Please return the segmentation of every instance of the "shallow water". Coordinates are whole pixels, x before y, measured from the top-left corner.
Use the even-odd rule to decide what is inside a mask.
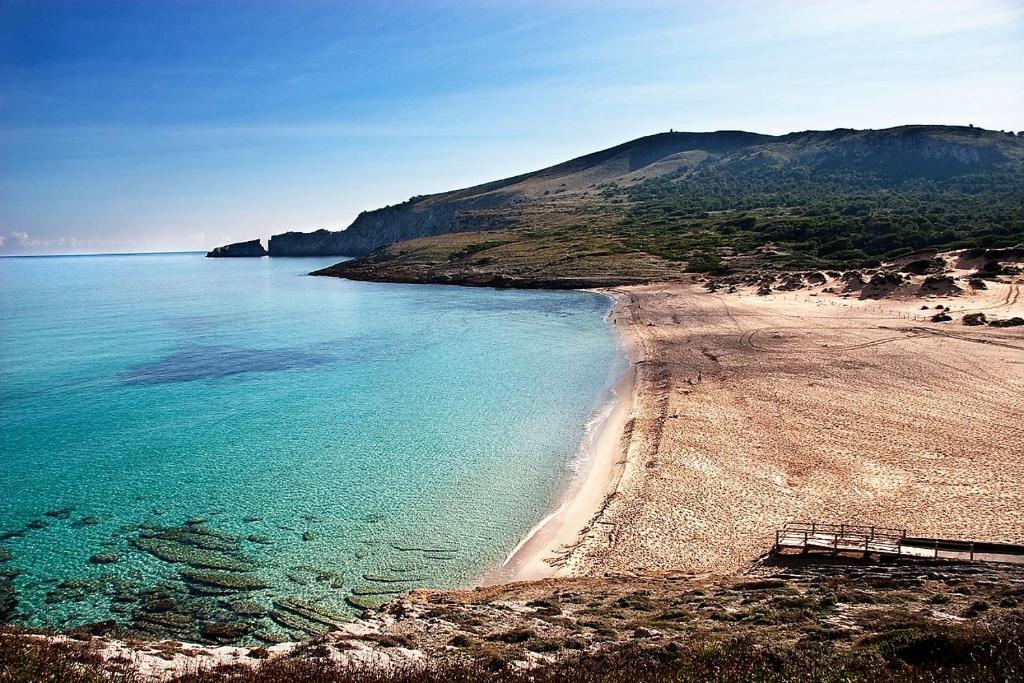
[[[585,426],[598,409],[623,361],[610,326],[602,319],[610,302],[597,294],[373,284],[304,276],[336,259],[208,259],[192,254],[0,259],[0,532],[21,532],[0,542],[0,575],[12,576],[18,599],[16,621],[60,628],[111,618],[143,632],[202,640],[204,623],[243,622],[231,640],[252,640],[251,630],[277,637],[300,637],[309,620],[259,615],[274,599],[292,595],[326,610],[351,613],[346,598],[372,602],[413,584],[442,587],[468,584],[501,559],[552,504],[574,463]],[[162,624],[136,596],[149,588],[172,600],[177,617]],[[230,586],[205,584],[195,573],[230,566]],[[100,552],[118,556],[113,564],[92,564],[90,558]]]

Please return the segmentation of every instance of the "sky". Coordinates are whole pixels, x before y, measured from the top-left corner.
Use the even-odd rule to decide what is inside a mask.
[[[92,253],[195,250],[290,230],[343,229],[363,210],[529,171],[652,133],[671,129],[694,131],[740,129],[777,134],[806,129],[879,128],[910,123],[969,124],[995,129],[1024,130],[1024,0],[912,1],[649,2],[642,0],[399,2],[230,1],[0,0],[0,253]]]

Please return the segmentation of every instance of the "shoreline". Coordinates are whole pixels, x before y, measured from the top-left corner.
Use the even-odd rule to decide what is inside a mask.
[[[636,339],[627,332],[622,316],[628,310],[624,303],[624,294],[611,290],[595,290],[612,298],[613,304],[608,316],[619,337],[627,365],[624,373],[614,385],[608,411],[600,418],[594,430],[584,436],[580,469],[571,479],[556,507],[542,518],[523,538],[502,563],[480,583],[485,586],[518,581],[530,581],[567,575],[566,566],[569,558],[601,515],[607,501],[614,491],[625,459],[625,451],[622,440],[632,415],[637,385],[636,374],[639,357]]]

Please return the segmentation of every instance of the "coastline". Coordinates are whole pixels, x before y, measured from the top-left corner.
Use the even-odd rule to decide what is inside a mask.
[[[596,618],[580,608],[602,599],[609,606],[642,590],[665,598],[665,609],[675,609],[680,591],[699,586],[709,600],[731,595],[760,599],[768,588],[742,578],[770,542],[765,532],[790,519],[842,520],[904,526],[923,535],[1021,543],[1024,466],[1018,459],[1024,432],[1007,418],[1024,409],[1024,327],[1006,329],[935,324],[929,319],[940,303],[956,316],[983,310],[995,319],[1024,314],[1019,282],[995,283],[964,295],[849,300],[822,290],[755,295],[749,288],[733,294],[712,293],[695,283],[679,281],[597,291],[614,299],[606,318],[615,326],[629,365],[581,441],[579,469],[567,482],[559,504],[529,532],[501,565],[464,590],[413,589],[385,607],[334,627],[326,642],[338,660],[361,666],[385,668],[453,654],[452,637],[477,638],[482,631],[508,633],[545,622],[548,602],[580,617],[572,628]],[[300,656],[302,646],[296,641],[260,648],[173,643],[141,646],[136,642],[92,638],[105,659],[132,658],[153,680],[199,666],[252,665],[256,652],[271,659]],[[795,574],[775,575],[762,568],[788,600]],[[632,623],[615,616],[606,626],[630,625],[622,640],[636,639]],[[380,646],[394,632],[416,647]],[[721,623],[712,615],[706,623],[732,633],[738,622]],[[933,617],[944,624],[950,612],[944,601]],[[66,644],[78,636],[32,636]],[[868,581],[857,593],[891,589]],[[967,604],[975,596],[942,590]],[[607,634],[594,632],[593,644],[607,644]],[[809,586],[833,586],[808,574]],[[896,611],[906,608],[902,591]],[[632,617],[650,615],[649,606]]]
[[[601,417],[592,432],[584,435],[580,470],[571,479],[557,506],[537,523],[509,554],[501,565],[484,579],[484,585],[517,581],[529,581],[568,575],[567,561],[599,518],[620,477],[625,457],[623,438],[632,415],[635,398],[637,367],[640,357],[636,340],[626,329],[624,319],[630,313],[623,300],[627,295],[611,290],[593,290],[609,296],[614,301],[608,316],[618,335],[624,351],[627,368],[613,388],[608,412]]]

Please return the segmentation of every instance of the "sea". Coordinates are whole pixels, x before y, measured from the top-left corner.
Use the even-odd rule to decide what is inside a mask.
[[[602,294],[367,283],[307,275],[339,258],[206,258],[196,253],[1,258],[0,263],[0,621],[59,631],[90,626],[103,632],[214,643],[270,643],[313,636],[412,587],[465,587],[488,577],[538,520],[554,507],[583,459],[580,445],[607,404],[626,361],[607,317],[611,302]]]

